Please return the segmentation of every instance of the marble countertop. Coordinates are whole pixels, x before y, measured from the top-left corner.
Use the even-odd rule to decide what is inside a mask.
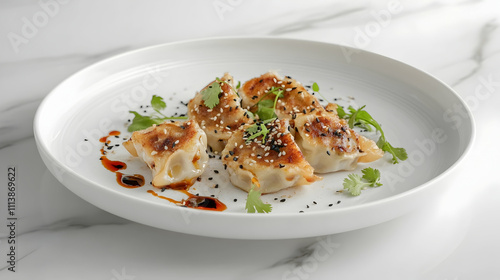
[[[498,128],[500,117],[500,10],[497,1],[379,1],[306,1],[244,1],[240,0],[188,1],[72,1],[68,0],[10,1],[0,2],[0,87],[1,91],[0,116],[0,279],[233,279],[454,279],[500,279],[500,202],[500,183],[495,156],[500,155],[495,144],[500,135]],[[359,230],[322,237],[272,241],[230,240],[194,236],[161,230],[126,220],[108,213],[84,201],[61,185],[45,167],[38,154],[33,137],[33,117],[40,102],[59,82],[86,66],[121,52],[151,45],[182,40],[221,36],[267,36],[306,39],[347,45],[385,55],[424,70],[448,84],[465,100],[475,117],[477,132],[475,143],[468,157],[450,175],[448,191],[438,202],[391,221]],[[9,227],[7,173],[10,166],[17,167],[16,226],[14,238]],[[12,239],[16,242],[15,263],[9,262]]]

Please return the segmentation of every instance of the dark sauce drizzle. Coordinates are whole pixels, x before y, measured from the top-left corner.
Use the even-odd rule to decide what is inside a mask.
[[[202,210],[219,211],[223,211],[227,209],[227,206],[219,200],[213,197],[199,196],[189,193],[188,190],[192,184],[192,182],[182,182],[175,185],[169,186],[169,188],[183,193],[189,197],[179,201],[158,194],[153,190],[146,191],[156,197],[166,200],[182,207],[188,207]],[[104,146],[101,150],[101,155],[100,160],[103,166],[110,171],[116,173],[116,180],[119,185],[126,188],[136,188],[144,186],[145,182],[144,176],[137,174],[126,174],[117,171],[128,168],[127,167],[126,163],[119,161],[113,161],[107,158]],[[120,131],[111,131],[108,135],[98,139],[102,143],[108,144],[111,142],[107,139],[112,136],[116,136],[120,135]]]

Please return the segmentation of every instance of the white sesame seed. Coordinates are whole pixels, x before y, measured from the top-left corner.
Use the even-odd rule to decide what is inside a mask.
[[[157,154],[157,151],[152,151],[151,154],[153,156]]]

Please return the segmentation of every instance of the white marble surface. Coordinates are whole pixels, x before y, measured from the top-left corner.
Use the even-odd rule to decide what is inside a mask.
[[[229,0],[203,1],[55,1],[8,0],[0,2],[0,86],[2,98],[0,105],[0,279],[354,279],[500,279],[500,182],[497,165],[500,112],[500,9],[499,1],[309,1],[251,1]],[[477,137],[470,156],[450,175],[448,192],[436,203],[421,202],[425,209],[377,226],[320,238],[272,241],[250,241],[217,239],[185,235],[152,228],[111,215],[87,203],[66,189],[48,172],[38,155],[32,133],[32,120],[37,106],[53,87],[77,70],[109,56],[144,46],[187,39],[236,35],[289,37],[344,44],[386,55],[427,71],[452,86],[471,108],[477,122]],[[7,170],[10,165],[17,167],[16,273],[9,271],[8,255]]]

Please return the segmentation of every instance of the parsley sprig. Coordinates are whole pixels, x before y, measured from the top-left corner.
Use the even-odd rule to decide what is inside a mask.
[[[267,204],[262,201],[261,198],[261,193],[260,191],[256,189],[256,185],[252,183],[252,187],[251,189],[248,193],[247,199],[245,207],[248,213],[256,213],[254,212],[263,213],[267,213],[271,212],[272,208],[271,204]]]
[[[343,188],[348,191],[351,195],[356,196],[360,195],[362,190],[368,187],[378,187],[382,185],[380,182],[380,172],[378,169],[374,169],[369,167],[362,170],[363,176],[361,177],[357,174],[352,173],[348,175],[348,177],[344,179]]]
[[[389,152],[393,156],[392,161],[393,165],[399,163],[399,160],[403,161],[407,159],[408,156],[406,150],[402,148],[393,147],[387,140],[381,126],[368,112],[364,110],[365,106],[363,106],[356,110],[351,106],[348,107],[349,113],[346,113],[342,107],[338,105],[337,110],[338,116],[348,120],[349,127],[359,127],[370,131],[373,129],[371,127],[375,128],[380,134],[380,138],[377,142],[377,146],[385,152]]]
[[[155,124],[160,124],[167,120],[172,119],[187,119],[187,117],[175,116],[169,117],[160,112],[167,107],[167,106],[162,97],[157,95],[153,95],[150,102],[152,107],[155,112],[150,116],[146,116],[142,115],[135,111],[128,111],[133,114],[134,114],[134,118],[128,127],[128,131],[132,132],[145,129]]]

